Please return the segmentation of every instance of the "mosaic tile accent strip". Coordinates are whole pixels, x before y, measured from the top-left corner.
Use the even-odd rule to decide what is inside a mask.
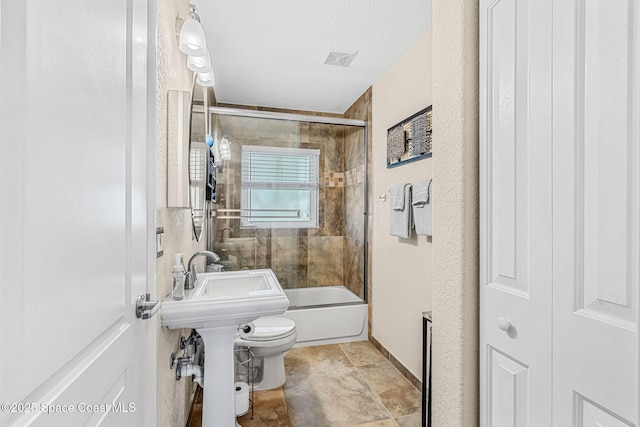
[[[341,172],[325,172],[325,185],[329,187],[345,187],[345,173]]]
[[[349,170],[345,172],[325,172],[325,176],[324,183],[327,187],[344,187],[352,185],[360,184],[364,182],[364,166],[359,166]]]

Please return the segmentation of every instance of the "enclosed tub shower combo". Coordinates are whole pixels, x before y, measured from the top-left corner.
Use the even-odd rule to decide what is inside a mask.
[[[289,341],[295,332],[295,347],[367,339],[367,123],[359,120],[217,107],[211,107],[209,125],[214,141],[207,196],[209,201],[210,213],[207,228],[207,247],[222,257],[219,263],[225,271],[269,268],[273,270],[289,298],[290,306],[280,322],[272,319],[263,329],[257,324],[256,333],[266,333],[260,338],[265,347],[269,329],[279,332],[279,340]],[[286,319],[295,321],[294,328]]]

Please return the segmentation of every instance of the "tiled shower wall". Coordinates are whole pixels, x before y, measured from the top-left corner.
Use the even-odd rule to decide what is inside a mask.
[[[231,116],[216,116],[218,130],[231,141],[232,157],[218,172],[217,202],[213,208],[239,209],[241,189],[241,146],[247,144],[320,149],[319,229],[241,229],[239,219],[215,219],[212,226],[211,245],[214,251],[223,256],[226,269],[257,268],[272,268],[285,288],[293,288],[344,285],[357,295],[363,298],[363,210],[364,172],[363,129],[338,125],[292,122]]]
[[[364,224],[365,220],[364,211],[364,197],[367,190],[366,186],[364,162],[365,155],[363,141],[365,129],[361,128],[347,128],[345,135],[345,165],[347,181],[345,202],[345,247],[344,268],[347,288],[364,300],[365,255],[369,260],[369,254],[365,254],[364,235]],[[369,125],[368,133],[371,129],[371,89],[369,89],[343,114],[346,118],[366,121]],[[371,159],[371,137],[370,132],[367,136],[368,143],[367,147],[368,151],[367,158],[369,163]],[[369,227],[367,236],[370,242],[371,235]],[[368,286],[370,292],[371,286],[370,282]],[[366,300],[370,301],[370,294]]]

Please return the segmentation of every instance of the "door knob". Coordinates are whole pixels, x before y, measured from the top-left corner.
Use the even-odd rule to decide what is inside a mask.
[[[508,331],[512,326],[512,324],[510,320],[506,318],[502,317],[499,317],[497,320],[497,324],[500,329],[504,331]]]

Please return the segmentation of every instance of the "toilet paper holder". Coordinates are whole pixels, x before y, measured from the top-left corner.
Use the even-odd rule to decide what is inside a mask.
[[[243,338],[247,338],[252,336],[254,334],[255,330],[255,326],[253,322],[249,322],[249,323],[239,325],[238,327],[238,331],[239,335]]]
[[[247,384],[249,388],[249,408],[246,413],[251,411],[251,419],[254,419],[254,378],[255,374],[254,361],[254,354],[250,348],[241,347],[234,349],[234,359],[235,363],[234,370],[234,379],[236,383],[243,382]],[[241,325],[238,329],[241,334],[243,331],[244,327],[249,325]],[[254,331],[250,331],[252,335]]]

